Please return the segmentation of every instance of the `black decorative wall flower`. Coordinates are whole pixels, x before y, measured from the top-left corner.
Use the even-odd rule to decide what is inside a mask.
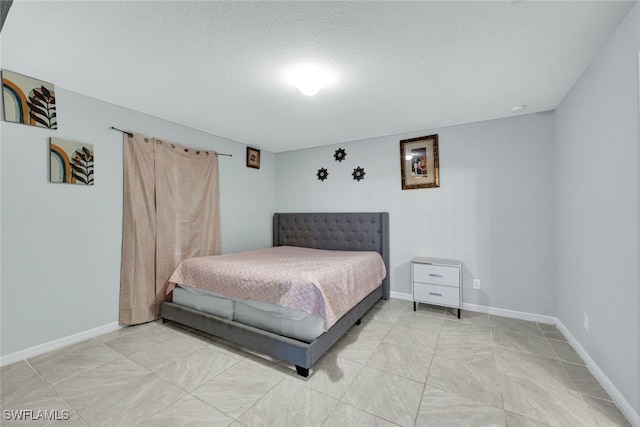
[[[335,151],[334,157],[336,161],[340,162],[344,160],[347,154],[345,150],[343,148],[339,148],[339,149]]]
[[[318,170],[317,175],[318,180],[323,181],[328,178],[328,172],[326,168],[322,168]]]
[[[354,169],[352,175],[354,180],[361,181],[359,180],[364,179],[364,177],[366,174],[364,168],[358,167]]]

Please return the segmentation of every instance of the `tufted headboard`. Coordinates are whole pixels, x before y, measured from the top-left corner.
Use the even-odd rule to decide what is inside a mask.
[[[387,269],[387,275],[383,282],[383,298],[387,299],[389,295],[389,216],[388,212],[375,212],[373,213],[275,213],[273,220],[273,246],[294,246],[332,250],[365,251],[376,251],[380,253]]]

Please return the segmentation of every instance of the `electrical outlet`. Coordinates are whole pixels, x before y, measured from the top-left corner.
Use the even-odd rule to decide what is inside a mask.
[[[473,282],[473,288],[476,289],[480,289],[481,287],[481,283],[480,279],[474,279]]]
[[[584,329],[588,331],[589,326],[588,321],[588,316],[586,312],[584,313],[583,314],[583,325]]]

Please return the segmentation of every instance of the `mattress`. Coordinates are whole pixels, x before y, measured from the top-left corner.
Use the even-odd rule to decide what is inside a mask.
[[[217,293],[189,286],[181,285],[173,289],[173,302],[194,309],[281,335],[307,342],[311,342],[324,332],[324,321],[321,317],[313,315],[301,310],[284,307],[273,304],[246,299],[230,298]]]
[[[380,253],[372,251],[337,251],[285,246],[281,246],[231,254],[191,258],[182,261],[169,279],[167,295],[178,285],[186,285],[232,298],[237,301],[252,300],[298,310],[320,317],[324,322],[323,330],[327,331],[338,319],[338,313],[345,312],[351,309],[381,284],[386,275],[386,269]]]

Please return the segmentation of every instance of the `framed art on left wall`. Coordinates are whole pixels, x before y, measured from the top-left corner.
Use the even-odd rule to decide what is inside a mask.
[[[55,183],[63,183],[85,185],[94,185],[94,145],[80,142],[51,137],[50,140],[50,182]]]
[[[4,115],[5,121],[52,129],[57,129],[57,118],[55,88],[52,83],[47,82],[2,69],[1,74],[2,80]]]
[[[249,167],[259,169],[260,167],[260,150],[251,147],[247,147],[246,162],[246,166]]]

